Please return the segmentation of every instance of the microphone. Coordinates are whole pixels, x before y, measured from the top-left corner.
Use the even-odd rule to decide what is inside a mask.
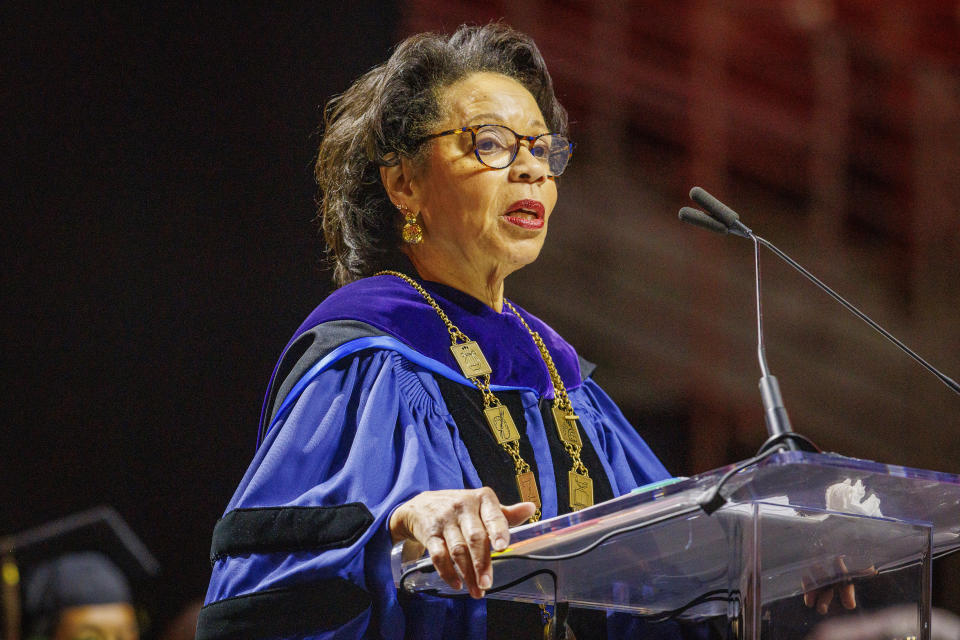
[[[691,198],[706,208],[714,216],[712,217],[696,209],[685,207],[680,210],[679,216],[681,220],[722,234],[730,233],[753,239],[755,247],[755,284],[757,319],[758,359],[761,371],[759,385],[764,412],[765,422],[769,436],[758,453],[758,455],[776,446],[783,446],[791,450],[819,451],[817,447],[807,438],[794,432],[790,423],[788,414],[784,406],[776,377],[770,373],[765,354],[762,324],[762,309],[760,291],[759,245],[753,232],[740,222],[738,214],[715,198],[700,187],[695,187],[690,191]]]
[[[682,207],[679,212],[679,219],[684,222],[710,230],[725,235],[729,232],[728,227],[719,221],[713,218],[701,211],[690,207]]]
[[[755,247],[756,269],[757,278],[758,330],[762,332],[759,314],[759,263],[756,254],[758,246],[762,244],[778,257],[796,270],[852,313],[863,321],[936,377],[951,390],[960,394],[960,384],[933,366],[885,329],[777,247],[763,238],[756,235],[739,220],[739,215],[700,187],[692,187],[690,194],[691,198],[706,209],[710,216],[689,207],[684,207],[681,211],[680,220],[720,233],[729,233],[753,239]],[[704,224],[700,217],[711,217],[717,225]],[[758,338],[762,352],[762,334]],[[764,371],[765,363],[761,362],[761,369]],[[722,230],[716,226],[723,226]]]
[[[695,186],[691,190],[689,195],[692,200],[702,206],[714,218],[725,226],[729,232],[742,237],[751,237],[752,231],[740,222],[739,215],[734,211],[699,186]]]

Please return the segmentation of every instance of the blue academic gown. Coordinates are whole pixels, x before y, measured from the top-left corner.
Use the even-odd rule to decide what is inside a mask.
[[[265,531],[273,546],[255,541],[216,553],[201,628],[228,605],[252,603],[265,592],[282,601],[285,595],[327,590],[315,607],[338,603],[312,623],[314,628],[258,628],[255,634],[285,633],[292,638],[485,639],[486,602],[413,596],[400,599],[391,574],[389,518],[395,507],[424,491],[484,486],[437,380],[475,388],[458,370],[449,350],[450,337],[436,313],[410,285],[392,276],[377,276],[342,287],[321,304],[302,325],[285,351],[302,350],[306,335],[315,353],[280,385],[284,370],[275,371],[262,420],[262,440],[222,519],[270,515],[271,520],[245,520],[229,534],[243,539],[251,530]],[[512,312],[498,313],[457,290],[422,281],[456,326],[479,344],[492,366],[492,390],[519,396],[537,475],[544,519],[557,514],[565,497],[557,496],[558,470],[551,458],[540,400],[554,397],[549,374],[529,334]],[[581,432],[597,454],[613,496],[670,475],[612,401],[592,379],[581,375],[583,366],[574,350],[544,323],[521,309],[525,319],[543,337],[563,378],[581,426]],[[330,539],[312,540],[310,528],[339,532]],[[231,616],[256,615],[257,609],[240,609]],[[312,609],[300,603],[297,610]]]

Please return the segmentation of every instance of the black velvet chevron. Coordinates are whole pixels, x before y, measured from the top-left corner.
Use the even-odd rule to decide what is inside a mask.
[[[263,640],[309,636],[341,626],[360,615],[370,606],[371,598],[365,590],[342,578],[334,578],[269,590],[225,599],[203,607],[198,618],[196,640]]]
[[[302,507],[294,506],[234,509],[219,520],[214,530],[210,556],[211,564],[224,557],[253,553],[291,552],[308,550],[317,551],[349,546],[355,542],[375,520],[366,506],[360,503],[348,503],[343,505],[326,507]]]

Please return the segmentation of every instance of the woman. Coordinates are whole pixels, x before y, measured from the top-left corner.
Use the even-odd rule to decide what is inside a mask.
[[[543,612],[536,607],[481,599],[492,582],[490,551],[507,546],[510,526],[583,508],[669,475],[589,374],[592,368],[548,326],[504,297],[504,278],[538,258],[557,197],[556,177],[565,169],[573,148],[566,138],[566,114],[556,99],[543,59],[532,40],[502,24],[462,28],[450,37],[423,33],[403,41],[385,64],[372,70],[328,105],[316,172],[321,192],[321,216],[340,287],[309,316],[288,345],[274,373],[261,418],[262,444],[213,535],[214,570],[197,637],[449,638],[542,637]],[[399,596],[388,564],[391,546],[402,540],[419,541],[429,552],[440,577],[473,597],[456,600]],[[601,630],[603,615],[584,613],[569,620],[583,638]]]

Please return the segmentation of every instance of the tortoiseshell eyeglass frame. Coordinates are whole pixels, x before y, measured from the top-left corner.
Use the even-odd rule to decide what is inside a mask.
[[[545,136],[554,136],[566,142],[566,159],[559,171],[554,172],[550,166],[549,157],[545,158],[549,171],[548,175],[552,178],[561,175],[567,166],[573,153],[574,143],[564,136],[556,133],[549,132],[533,136],[522,135],[504,125],[489,123],[462,127],[428,135],[423,138],[424,141],[444,136],[469,132],[471,135],[474,155],[481,164],[493,169],[503,169],[509,167],[515,160],[518,155],[521,141],[529,142],[531,149],[537,140]],[[513,151],[509,161],[502,166],[493,166],[484,161],[481,156],[476,144],[477,133],[484,127],[498,127],[511,132],[516,138]]]

